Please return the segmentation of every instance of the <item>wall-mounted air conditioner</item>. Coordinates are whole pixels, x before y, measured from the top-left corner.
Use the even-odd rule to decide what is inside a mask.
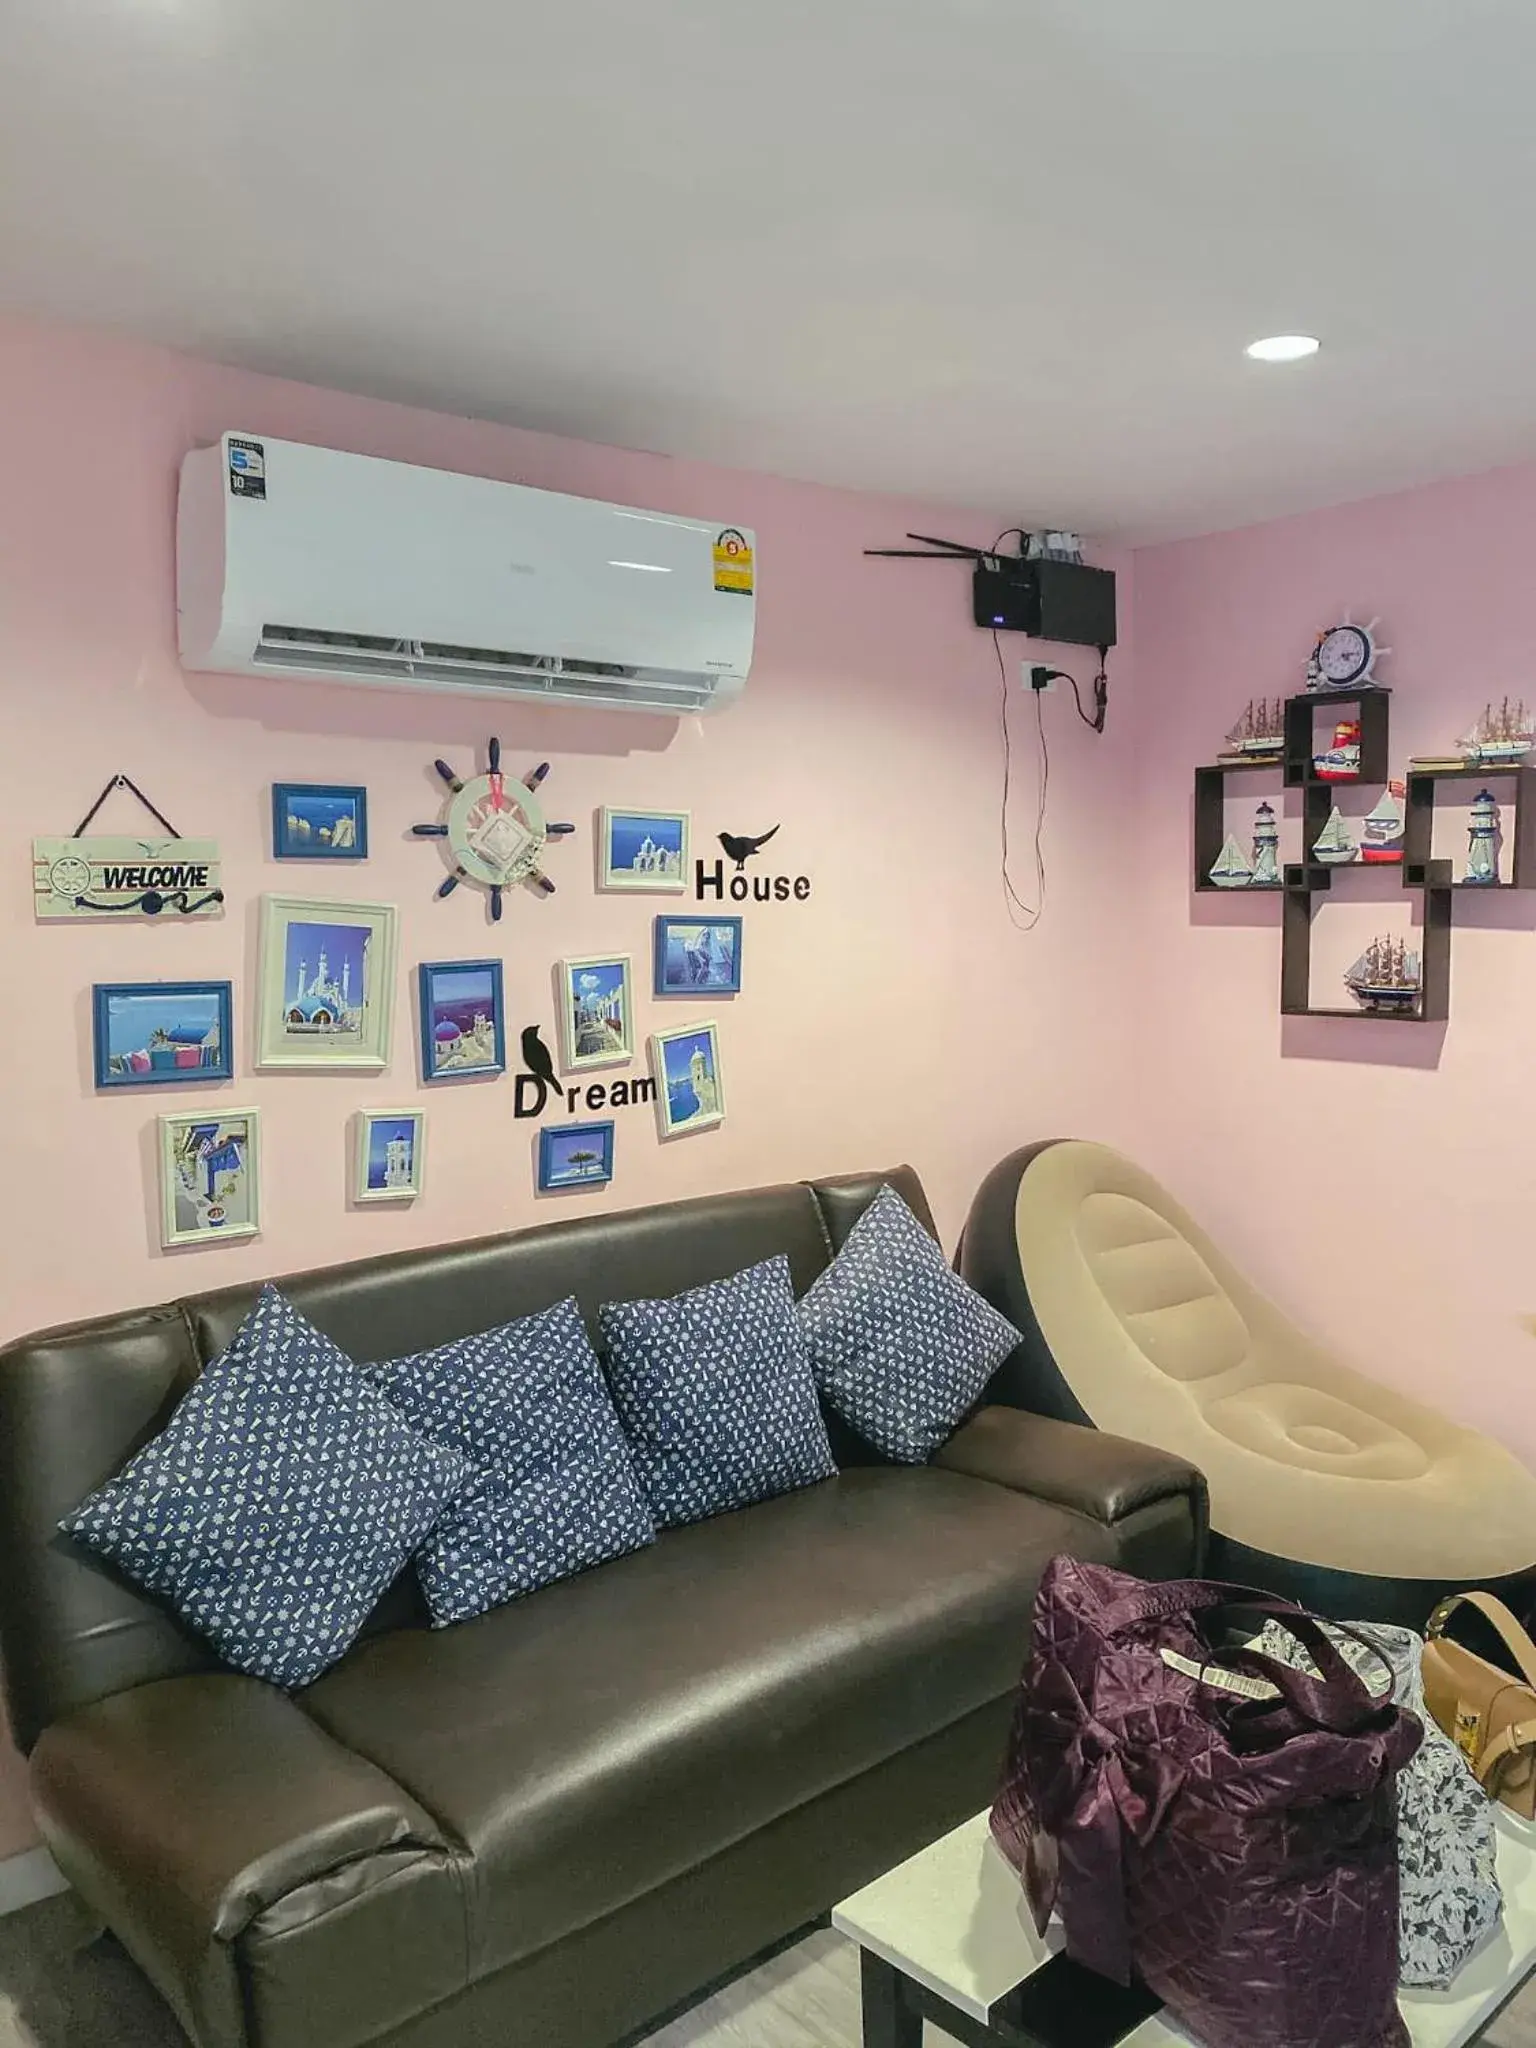
[[[678,714],[713,710],[731,702],[744,687],[753,650],[756,552],[751,531],[249,434],[228,433],[183,460],[178,505],[178,640],[186,668],[251,675],[276,674]]]

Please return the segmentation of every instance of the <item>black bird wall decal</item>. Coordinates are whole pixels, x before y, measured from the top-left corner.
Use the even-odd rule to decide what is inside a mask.
[[[551,1053],[541,1039],[539,1026],[535,1024],[524,1028],[521,1034],[521,1045],[525,1067],[546,1087],[560,1093],[560,1084],[557,1078]]]
[[[747,859],[756,854],[780,829],[778,824],[762,835],[751,837],[723,832],[718,835],[719,842],[729,857],[733,860],[738,871],[744,868]]]

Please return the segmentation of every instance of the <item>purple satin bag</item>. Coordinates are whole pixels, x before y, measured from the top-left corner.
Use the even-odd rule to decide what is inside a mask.
[[[1139,1977],[1208,2048],[1407,2048],[1409,2035],[1397,2011],[1398,1901],[1395,1776],[1423,1739],[1419,1720],[1387,1702],[1377,1705],[1318,1625],[1302,1610],[1261,1591],[1197,1580],[1154,1584],[1061,1555],[1048,1565],[1036,1597],[1033,1646],[1023,1676],[1004,1783],[991,1816],[994,1836],[1021,1874],[1039,1930],[1059,1909],[1070,1956],[1122,1984]],[[1249,1650],[1213,1650],[1196,1619],[1213,1628],[1225,1606],[1279,1619],[1307,1648],[1322,1681]],[[1179,1668],[1169,1657],[1269,1681],[1280,1697],[1246,1699]]]

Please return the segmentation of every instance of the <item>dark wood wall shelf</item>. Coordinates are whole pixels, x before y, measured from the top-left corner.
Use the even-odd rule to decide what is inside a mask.
[[[1387,690],[1302,692],[1285,700],[1283,757],[1202,765],[1195,770],[1193,887],[1200,893],[1281,895],[1281,1015],[1381,1023],[1444,1023],[1449,1015],[1451,934],[1456,899],[1501,889],[1536,887],[1536,769],[1522,765],[1483,768],[1467,765],[1407,772],[1403,863],[1353,862],[1330,866],[1307,859],[1341,791],[1386,787],[1389,777],[1390,708]],[[1314,912],[1339,875],[1394,872],[1402,890],[1422,898],[1422,919],[1417,931],[1422,970],[1419,1002],[1413,1010],[1382,1012],[1311,1003],[1311,961]],[[1227,776],[1280,770],[1285,787],[1302,790],[1303,861],[1284,865],[1282,883],[1223,890],[1209,878],[1226,838],[1225,809]],[[1515,783],[1509,877],[1491,885],[1456,880],[1453,861],[1432,855],[1436,796],[1444,782]],[[1342,781],[1319,778],[1314,766],[1316,711],[1352,707],[1362,727],[1360,774]]]
[[[1286,786],[1328,790],[1366,785],[1384,785],[1388,778],[1389,718],[1389,692],[1383,688],[1362,691],[1355,689],[1303,693],[1285,700],[1285,728],[1284,777]],[[1314,713],[1318,708],[1353,709],[1360,722],[1360,774],[1341,783],[1324,781],[1315,771]]]
[[[1406,778],[1407,790],[1404,859],[1404,886],[1444,885],[1472,895],[1507,888],[1523,889],[1536,885],[1536,769],[1517,764],[1512,766],[1480,768],[1465,765],[1452,769],[1410,769]],[[1514,782],[1514,818],[1509,878],[1493,884],[1450,880],[1451,862],[1432,858],[1433,828],[1437,794],[1446,782],[1464,782],[1487,786]]]

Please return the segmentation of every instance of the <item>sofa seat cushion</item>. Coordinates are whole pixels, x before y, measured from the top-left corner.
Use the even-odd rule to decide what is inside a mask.
[[[713,1856],[775,1818],[1009,1692],[1019,1675],[1038,1575],[1056,1551],[1112,1562],[1114,1538],[1102,1525],[1006,1489],[942,1470],[871,1468],[661,1536],[654,1546],[446,1631],[400,1631],[362,1644],[301,1697],[304,1708],[342,1744],[381,1767],[470,1853],[471,1971],[477,1975],[532,1953]]]

